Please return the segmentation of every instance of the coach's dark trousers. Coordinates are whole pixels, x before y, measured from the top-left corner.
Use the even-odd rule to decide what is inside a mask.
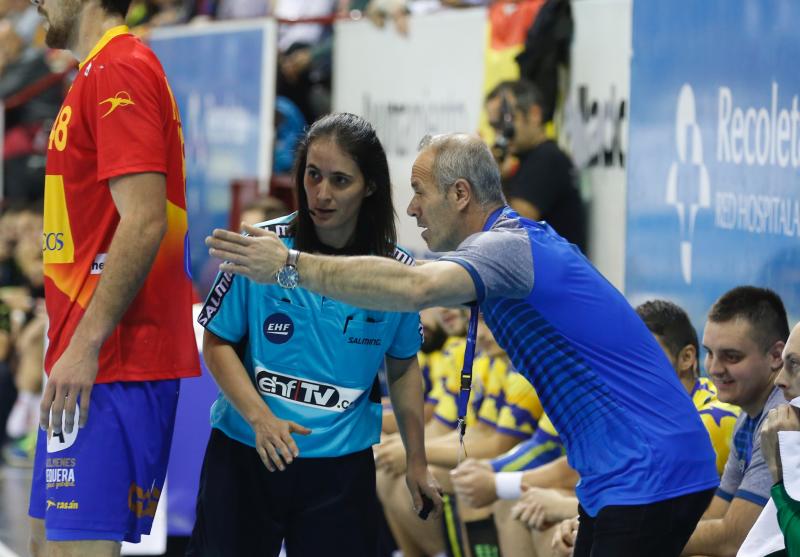
[[[715,489],[710,489],[674,498],[644,505],[617,506],[611,505],[602,508],[596,517],[591,517],[579,506],[579,519],[580,523],[573,557],[678,557],[683,549],[715,493]]]

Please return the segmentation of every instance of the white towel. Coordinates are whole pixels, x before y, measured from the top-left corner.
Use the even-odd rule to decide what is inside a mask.
[[[774,501],[770,498],[739,550],[736,557],[763,557],[785,548],[784,539],[777,520],[777,510]],[[782,431],[777,434],[783,472],[783,483],[788,494],[792,499],[800,500],[800,432],[794,431]],[[800,408],[800,396],[789,402],[792,406]]]

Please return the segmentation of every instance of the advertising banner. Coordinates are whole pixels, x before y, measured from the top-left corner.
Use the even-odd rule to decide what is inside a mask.
[[[624,285],[626,181],[628,115],[632,32],[631,27],[632,0],[582,0],[572,5],[575,28],[571,54],[570,86],[564,108],[559,140],[572,157],[580,173],[584,196],[588,202],[589,226],[589,255],[594,265],[621,291]]]
[[[738,285],[750,284],[772,288],[782,296],[793,322],[800,318],[800,112],[800,75],[795,68],[800,42],[794,23],[800,18],[800,4],[787,0],[764,3],[741,0],[710,0],[700,3],[689,0],[678,0],[669,3],[635,2],[633,10],[633,59],[631,71],[631,108],[629,138],[626,293],[633,304],[655,297],[669,298],[687,309],[696,327],[701,331],[710,305],[725,291]]]
[[[185,145],[190,245],[192,249],[192,272],[195,283],[203,296],[214,280],[216,265],[210,264],[203,240],[214,227],[227,227],[231,200],[230,182],[235,179],[256,178],[265,182],[270,176],[274,114],[276,42],[276,26],[273,20],[264,19],[253,22],[217,23],[212,26],[187,26],[154,30],[150,43],[163,65],[181,112]]]
[[[381,29],[366,21],[341,21],[335,27],[333,107],[335,111],[347,111],[363,116],[374,125],[387,154],[392,180],[395,207],[398,214],[398,235],[401,245],[421,254],[426,248],[415,222],[404,213],[411,197],[410,175],[418,144],[424,135],[451,132],[477,133],[482,105],[487,19],[485,8],[447,11],[410,17],[408,36],[400,35],[392,24]]]

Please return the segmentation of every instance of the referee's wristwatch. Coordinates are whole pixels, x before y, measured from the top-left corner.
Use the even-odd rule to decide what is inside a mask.
[[[278,285],[286,289],[293,289],[297,287],[299,283],[300,277],[297,267],[297,263],[300,253],[297,249],[290,249],[288,253],[285,265],[276,272],[276,280]]]

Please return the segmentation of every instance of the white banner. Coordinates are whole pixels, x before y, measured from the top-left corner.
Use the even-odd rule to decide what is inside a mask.
[[[401,36],[390,22],[381,29],[366,21],[345,21],[337,23],[335,29],[333,109],[362,115],[374,125],[387,153],[391,173],[395,207],[398,214],[398,235],[400,244],[421,254],[426,248],[414,220],[405,214],[411,197],[410,173],[420,139],[426,134],[453,132],[477,133],[481,107],[487,18],[483,8],[448,11],[411,17],[408,36]]]
[[[631,23],[632,0],[583,0],[572,3],[575,22],[575,35],[572,48],[572,71],[560,141],[570,153],[580,171],[585,193],[589,199],[589,254],[596,267],[621,291],[624,281],[626,200],[626,170],[629,90],[632,28]]]

